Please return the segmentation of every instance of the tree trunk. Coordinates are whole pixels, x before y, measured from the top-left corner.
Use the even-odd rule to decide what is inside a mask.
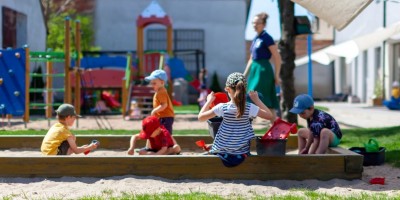
[[[282,114],[283,119],[291,123],[297,123],[297,115],[290,113],[289,111],[293,106],[293,101],[295,97],[294,78],[293,74],[295,67],[295,62],[294,64],[295,56],[295,44],[294,9],[294,3],[289,0],[279,0],[278,2],[280,14],[281,24],[281,30],[282,34],[281,39],[279,43],[279,48],[282,59],[282,62],[280,76],[282,80],[282,98],[281,102]]]

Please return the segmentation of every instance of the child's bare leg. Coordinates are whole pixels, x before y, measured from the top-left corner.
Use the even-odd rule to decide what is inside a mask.
[[[308,128],[300,128],[297,134],[298,134],[298,149],[299,153],[306,147],[307,139],[309,136],[309,134],[311,134]]]
[[[325,128],[321,130],[320,137],[320,142],[316,151],[317,154],[325,154],[329,146],[329,144],[333,141],[334,135],[333,135],[334,133],[330,130]]]
[[[309,152],[309,154],[315,154],[317,149],[319,145],[320,139],[318,138],[314,138],[313,142],[310,147]]]
[[[131,137],[130,142],[130,146],[127,152],[128,155],[134,155],[134,147],[135,143],[134,145],[135,140],[134,142],[135,135]]]
[[[169,155],[170,155],[173,154],[171,155],[177,154],[181,152],[181,149],[179,145],[176,144],[172,147],[168,148],[167,153]]]

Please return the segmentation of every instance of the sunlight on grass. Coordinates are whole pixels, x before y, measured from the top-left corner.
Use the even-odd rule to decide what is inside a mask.
[[[255,194],[251,196],[245,196],[234,194],[227,196],[223,196],[211,194],[200,192],[195,192],[184,194],[180,194],[172,192],[167,192],[159,194],[137,194],[122,192],[120,196],[110,196],[106,195],[98,196],[86,196],[78,199],[83,200],[92,200],[96,199],[101,200],[105,199],[122,200],[128,199],[143,200],[158,200],[165,199],[170,200],[174,199],[184,200],[188,199],[189,200],[195,199],[203,200],[214,199],[218,200],[233,199],[244,199],[267,200],[301,200],[305,199],[316,200],[350,200],[379,199],[383,199],[388,200],[395,199],[399,199],[400,195],[389,197],[385,194],[381,193],[375,193],[371,194],[363,193],[351,195],[331,195],[326,193],[322,193],[309,190],[294,190],[288,189],[293,192],[293,194],[281,195],[273,195],[268,197]]]

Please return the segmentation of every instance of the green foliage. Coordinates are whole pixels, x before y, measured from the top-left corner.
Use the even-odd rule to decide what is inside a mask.
[[[213,92],[221,92],[222,90],[219,82],[217,73],[215,71],[212,77],[212,82],[210,88]]]
[[[81,50],[98,50],[98,47],[93,47],[92,43],[94,39],[94,31],[92,27],[92,17],[88,15],[77,15],[72,11],[68,11],[58,15],[54,13],[50,14],[48,25],[49,34],[47,38],[47,47],[52,49],[55,51],[64,51],[65,37],[65,19],[70,16],[70,30],[71,36],[70,41],[71,47],[71,51],[75,50],[75,21],[78,20],[80,21],[81,35]]]

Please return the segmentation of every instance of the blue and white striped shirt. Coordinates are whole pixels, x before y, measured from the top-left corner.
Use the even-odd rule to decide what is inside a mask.
[[[212,108],[213,112],[218,116],[223,117],[223,120],[219,128],[213,143],[210,153],[218,153],[241,154],[250,153],[250,140],[254,138],[254,131],[251,124],[249,119],[257,116],[259,109],[259,107],[251,103],[246,103],[245,111],[241,118],[236,118],[237,108],[235,104],[231,102],[220,104]]]

